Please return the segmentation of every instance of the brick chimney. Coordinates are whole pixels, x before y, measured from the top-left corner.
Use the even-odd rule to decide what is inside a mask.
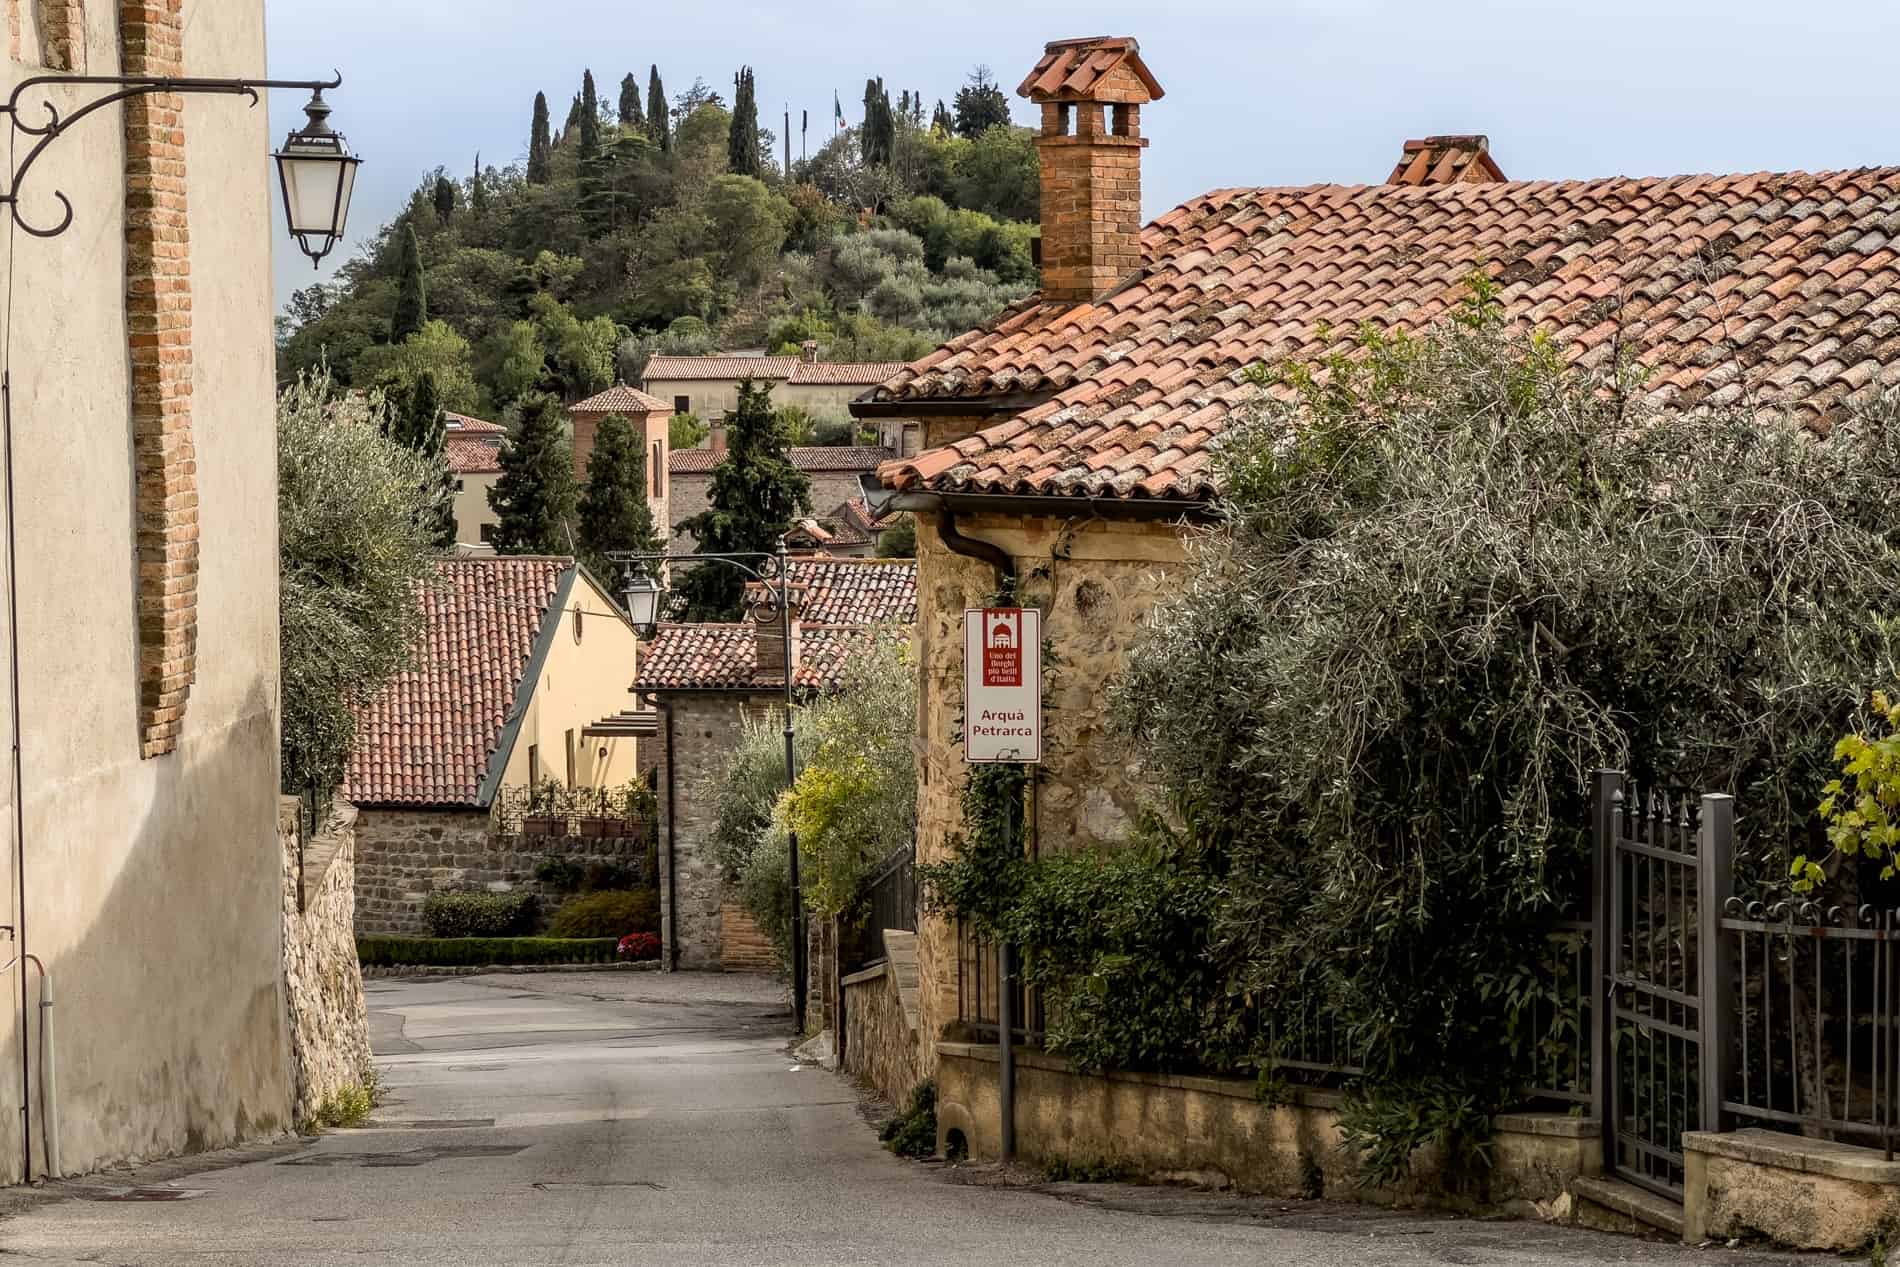
[[[1488,137],[1480,134],[1433,136],[1404,142],[1401,157],[1385,183],[1408,185],[1430,185],[1501,182],[1507,179],[1488,151]]]
[[[1101,296],[1141,267],[1141,151],[1149,142],[1140,133],[1140,106],[1163,97],[1163,90],[1140,59],[1137,42],[1131,37],[1095,37],[1049,42],[1041,60],[1017,91],[1040,107],[1042,298],[1048,301],[1089,302]]]
[[[723,421],[713,421],[709,426],[707,445],[714,454],[725,454],[727,447],[727,429]]]
[[[782,622],[785,613],[774,610],[773,614],[765,621],[753,620],[755,643],[755,661],[758,671],[765,676],[782,679],[786,671],[785,643]],[[794,674],[801,660],[802,642],[802,629],[797,617],[804,610],[807,587],[794,582],[790,587],[790,601],[792,612],[791,639],[791,661]],[[749,582],[746,587],[748,604],[768,596],[769,587],[762,582]]]
[[[801,357],[804,364],[816,364],[818,360],[819,344],[817,340],[805,340],[800,343]]]

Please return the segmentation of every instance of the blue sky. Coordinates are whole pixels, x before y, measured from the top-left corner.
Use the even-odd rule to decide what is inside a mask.
[[[294,79],[344,73],[333,122],[365,159],[351,221],[352,237],[371,235],[438,163],[465,173],[477,152],[498,165],[524,156],[533,93],[546,91],[558,117],[589,66],[606,94],[627,73],[658,63],[670,94],[701,77],[725,95],[740,64],[754,66],[762,122],[811,111],[813,148],[827,133],[834,89],[853,122],[866,77],[947,100],[972,66],[984,62],[1012,90],[1050,38],[1131,33],[1168,95],[1145,112],[1144,204],[1149,216],[1216,186],[1383,180],[1407,136],[1483,131],[1507,176],[1526,179],[1900,165],[1900,6],[1748,0],[1595,0],[1585,7],[1459,0],[1205,0],[911,4],[810,0],[798,5],[731,0],[268,0],[270,74]],[[275,243],[278,300],[315,275],[286,239]],[[302,121],[294,93],[272,99],[274,132]]]

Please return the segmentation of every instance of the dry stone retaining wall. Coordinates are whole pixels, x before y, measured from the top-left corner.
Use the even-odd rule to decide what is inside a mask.
[[[599,863],[632,870],[644,884],[654,883],[653,846],[646,836],[602,837],[503,836],[492,833],[490,815],[476,810],[414,810],[364,809],[358,824],[359,853],[356,878],[357,930],[366,935],[425,935],[422,908],[429,894],[441,890],[464,889],[535,893],[543,916],[549,919],[576,894],[555,889],[534,878],[537,866],[549,858],[561,858],[583,867]]]
[[[366,1004],[354,938],[356,826],[356,809],[340,804],[322,832],[306,840],[301,827],[300,804],[295,798],[284,798],[280,806],[280,835],[283,857],[283,966],[295,1089],[294,1121],[307,1121],[319,1106],[345,1088],[363,1085],[371,1066]]]

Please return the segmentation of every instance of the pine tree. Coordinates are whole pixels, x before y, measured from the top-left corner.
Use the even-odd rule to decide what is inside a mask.
[[[729,450],[710,475],[710,507],[682,525],[694,535],[699,553],[770,552],[799,515],[810,513],[810,479],[789,460],[789,442],[781,416],[772,406],[769,385],[742,381],[736,409],[727,415]],[[740,575],[727,567],[700,566],[687,569],[679,586],[688,603],[687,620],[736,620],[744,587]]]
[[[580,125],[583,112],[582,94],[576,93],[571,104],[570,111],[557,144],[564,142],[575,136],[576,132]]]
[[[392,421],[393,439],[423,457],[431,469],[425,485],[429,499],[428,528],[437,548],[446,549],[455,544],[454,479],[448,465],[446,451],[446,422],[435,373],[425,370],[418,375],[405,401],[401,402]]]
[[[946,138],[953,134],[955,127],[955,120],[943,101],[939,98],[932,119],[932,132]]]
[[[525,401],[518,432],[503,448],[500,458],[501,474],[488,492],[489,504],[498,516],[491,537],[498,554],[564,554],[569,552],[568,522],[574,509],[575,495],[570,446],[563,441],[560,403],[548,394],[536,394]]]
[[[551,160],[552,144],[549,132],[550,120],[547,100],[544,93],[537,93],[535,97],[529,154],[527,163],[526,178],[529,183],[545,185],[552,179]]]
[[[477,152],[470,187],[470,203],[472,213],[477,217],[485,215],[488,207],[487,194],[487,185],[481,163],[479,152]]]
[[[586,483],[579,502],[577,526],[582,560],[601,578],[612,578],[614,569],[606,554],[615,551],[654,553],[662,548],[647,491],[648,479],[643,437],[626,417],[615,414],[600,421],[588,463]]]
[[[600,156],[599,106],[595,82],[590,69],[584,71],[583,87],[580,100],[579,135],[579,157],[582,164],[590,163]]]
[[[448,224],[453,215],[456,199],[456,192],[454,184],[445,174],[438,174],[433,191],[432,202],[438,221],[444,225]]]
[[[954,98],[955,130],[960,136],[974,140],[991,127],[1008,124],[1010,120],[1008,100],[994,80],[988,67],[978,65]]]
[[[390,328],[390,343],[399,345],[412,335],[421,331],[428,320],[425,283],[419,244],[412,225],[406,225],[404,231],[398,268],[398,290]]]
[[[644,128],[645,124],[641,101],[641,90],[636,76],[632,73],[627,73],[621,84],[618,111],[619,124],[625,128]]]
[[[662,81],[656,65],[651,65],[648,86],[646,124],[650,136],[662,152],[670,152],[671,146],[670,118]]]
[[[728,168],[733,173],[757,178],[762,175],[763,161],[759,143],[759,131],[753,70],[745,66],[735,77],[735,98],[729,133]]]

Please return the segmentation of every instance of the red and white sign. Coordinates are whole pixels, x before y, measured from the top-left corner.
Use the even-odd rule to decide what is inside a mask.
[[[964,702],[965,760],[972,763],[1040,762],[1042,751],[1041,673],[1040,668],[1041,633],[1039,610],[1019,608],[966,609],[965,636],[966,662]]]

